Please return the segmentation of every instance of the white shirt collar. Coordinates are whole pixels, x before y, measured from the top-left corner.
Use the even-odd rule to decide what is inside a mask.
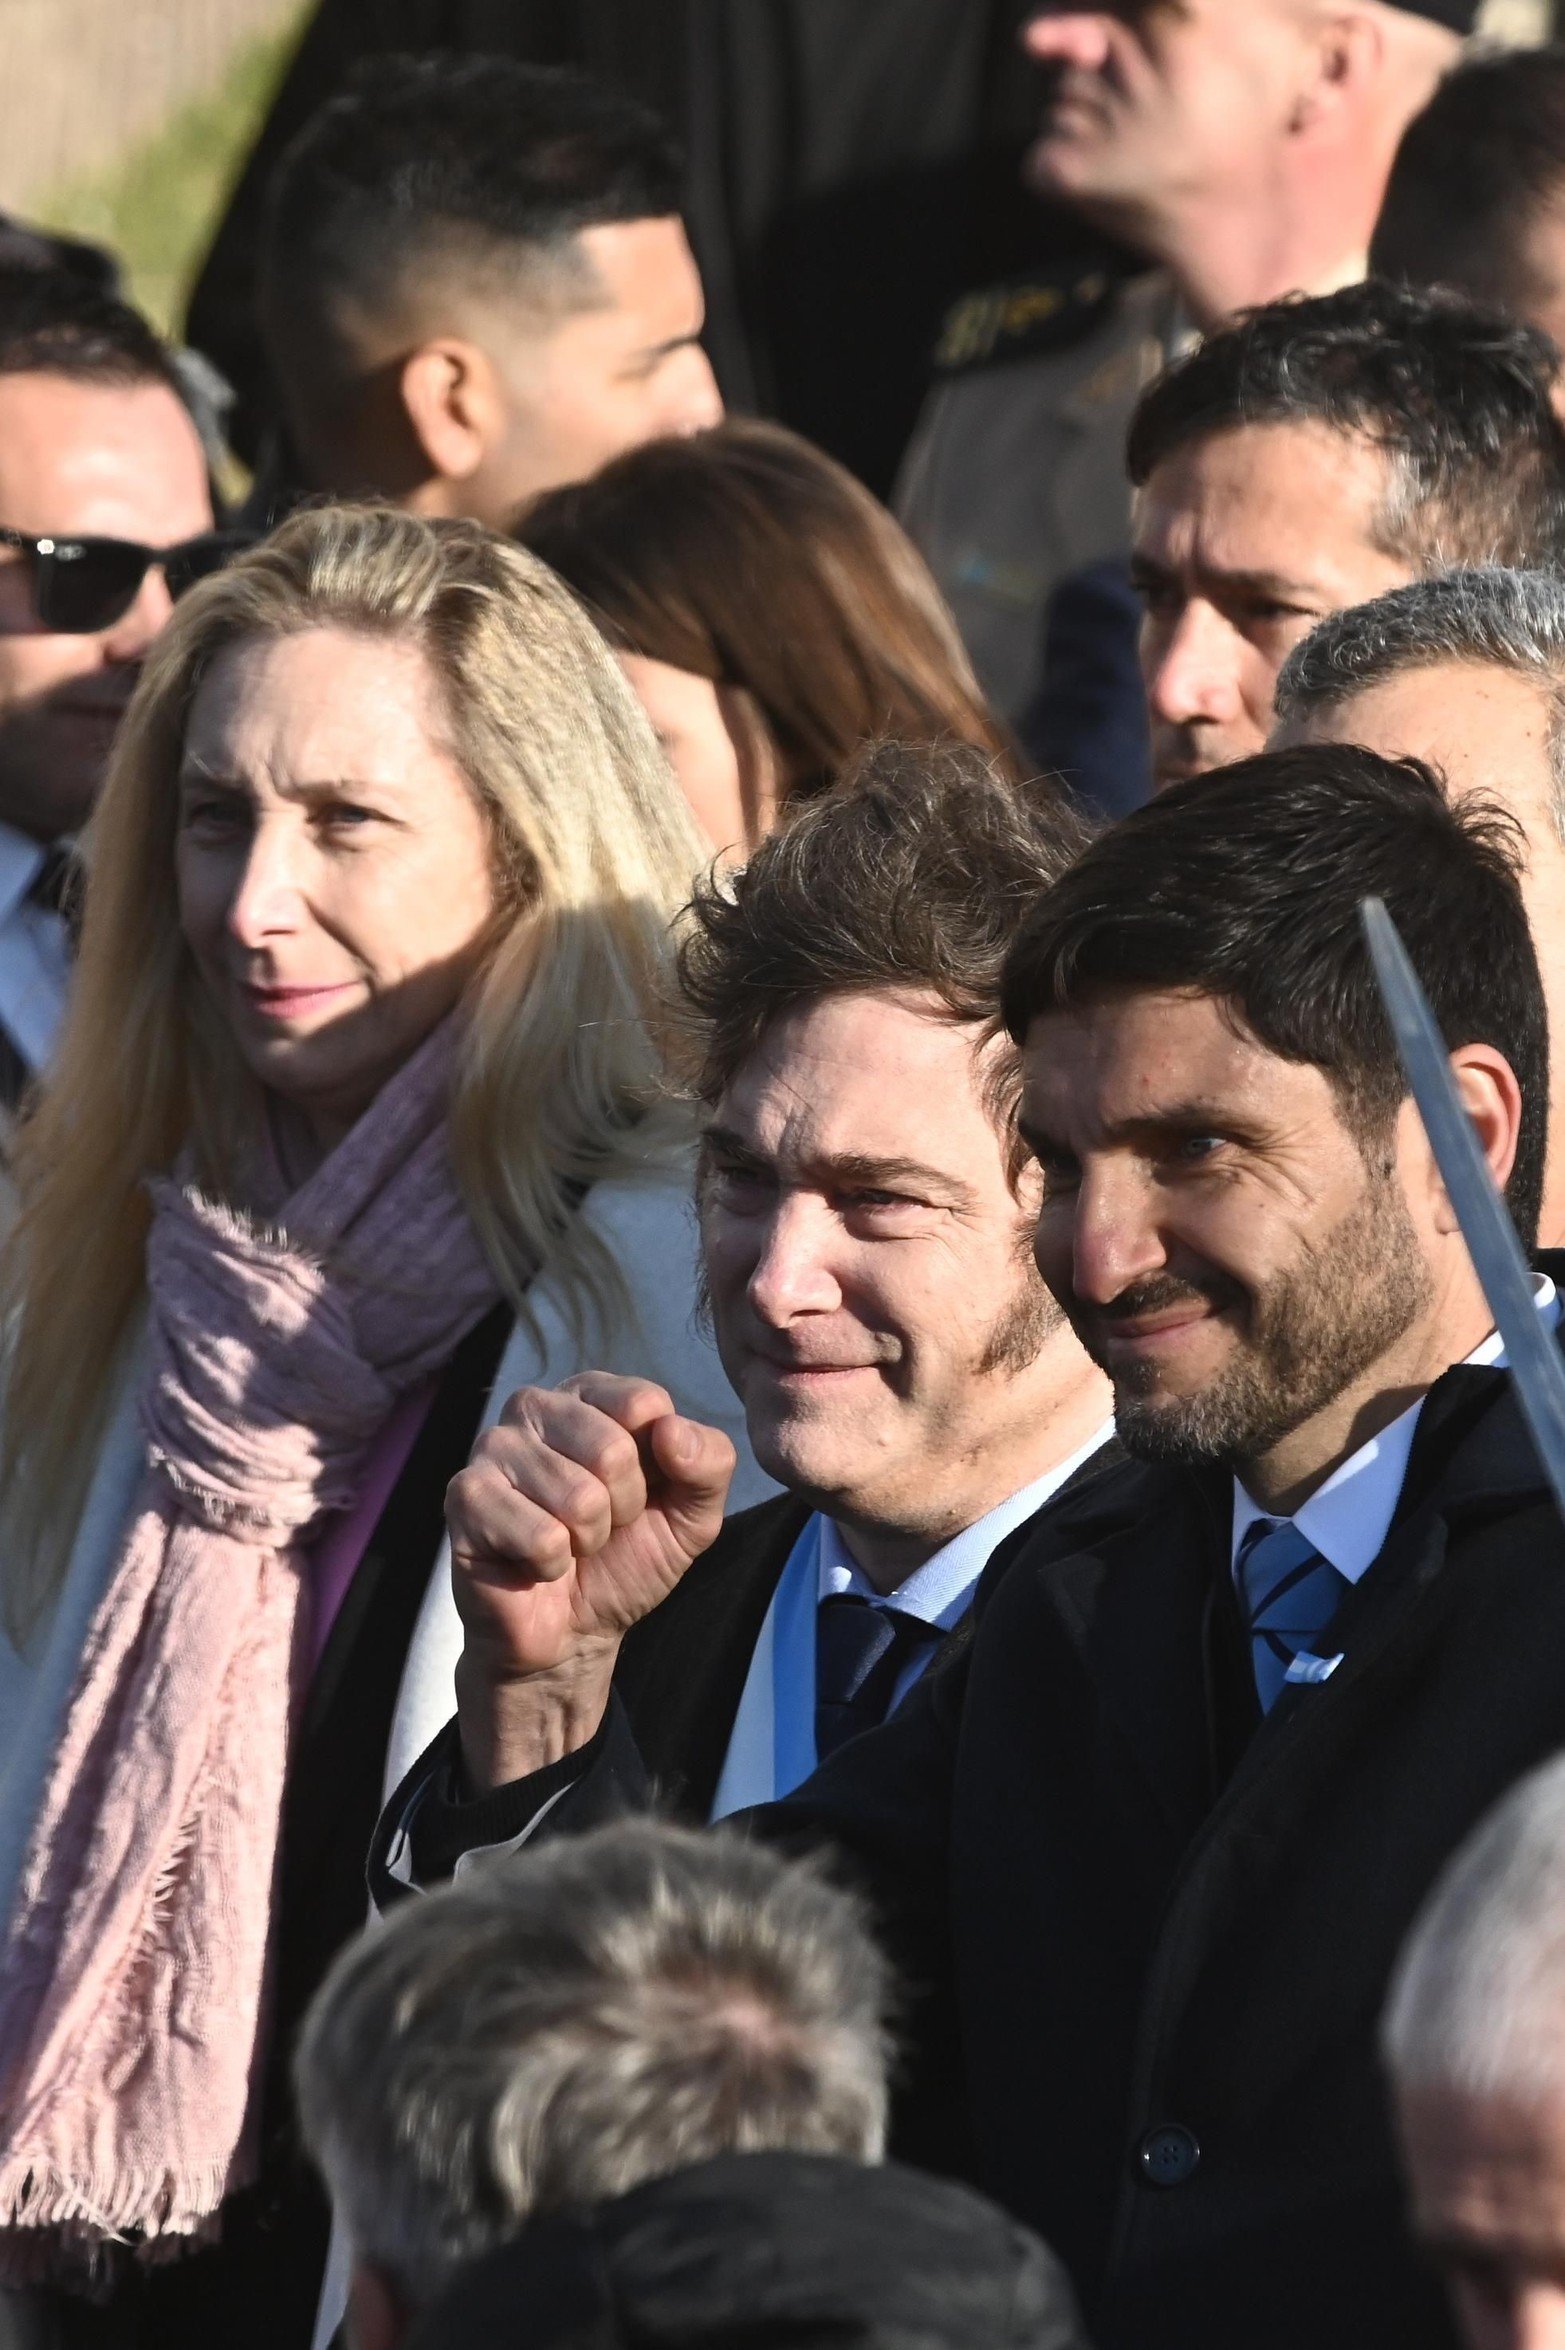
[[[836,1522],[824,1516],[820,1519],[819,1584],[821,1599],[847,1594],[876,1599],[943,1631],[952,1627],[964,1613],[973,1588],[1000,1542],[1045,1504],[1113,1433],[1112,1419],[1101,1426],[1077,1451],[1004,1501],[938,1550],[889,1595],[877,1594],[851,1558]]]
[[[1356,1585],[1383,1548],[1399,1500],[1424,1399],[1420,1399],[1342,1463],[1293,1516],[1292,1521],[1311,1544],[1347,1581]],[[1252,1523],[1268,1516],[1235,1479],[1231,1558],[1236,1562],[1241,1542]],[[1534,1274],[1534,1303],[1550,1329],[1558,1327],[1562,1303],[1551,1278]],[[1503,1342],[1498,1331],[1492,1331],[1464,1360],[1466,1364],[1499,1367],[1506,1363]]]

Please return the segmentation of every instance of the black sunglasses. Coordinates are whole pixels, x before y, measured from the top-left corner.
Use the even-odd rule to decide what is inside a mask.
[[[41,626],[61,634],[93,633],[110,626],[130,609],[150,568],[161,567],[171,597],[176,599],[197,581],[219,569],[241,550],[256,543],[258,533],[214,530],[168,548],[154,548],[113,538],[33,536],[0,525],[0,545],[15,547],[27,555],[32,611]]]

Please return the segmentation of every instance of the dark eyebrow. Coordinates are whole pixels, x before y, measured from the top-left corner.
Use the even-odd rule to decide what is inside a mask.
[[[1320,591],[1303,581],[1268,572],[1225,568],[1204,561],[1197,568],[1197,577],[1217,584],[1224,589],[1276,601],[1313,601]],[[1130,562],[1131,583],[1138,591],[1178,583],[1179,573],[1144,554],[1133,553]]]
[[[655,363],[683,349],[699,345],[704,331],[704,324],[694,329],[669,338],[661,342],[642,347],[632,355],[632,364]]]
[[[1107,1139],[1111,1142],[1143,1134],[1176,1131],[1188,1134],[1233,1134],[1243,1136],[1255,1131],[1251,1122],[1238,1118],[1232,1106],[1194,1098],[1161,1105],[1153,1112],[1107,1129]],[[1069,1146],[1019,1115],[1017,1121],[1017,1135],[1031,1154],[1041,1161],[1047,1158],[1074,1159],[1077,1155]]]
[[[874,1190],[910,1189],[938,1203],[971,1208],[976,1202],[970,1187],[949,1173],[906,1157],[879,1157],[865,1153],[841,1153],[810,1160],[804,1172],[823,1187]],[[770,1174],[774,1164],[732,1130],[713,1124],[704,1129],[701,1143],[705,1154],[718,1154]]]

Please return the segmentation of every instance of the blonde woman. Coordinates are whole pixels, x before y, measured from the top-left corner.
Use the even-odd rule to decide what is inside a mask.
[[[629,687],[567,591],[531,556],[468,524],[350,508],[307,513],[186,599],[147,664],[95,822],[77,990],[52,1089],[23,1139],[21,1215],[5,1265],[12,1336],[0,1465],[0,1874],[11,1908],[0,1994],[0,2245],[9,2275],[111,2287],[116,2342],[308,2344],[325,2224],[295,2166],[279,2085],[288,2032],[333,1950],[362,1919],[361,1864],[381,1796],[449,1712],[458,1634],[443,1555],[443,1489],[501,1399],[588,1362],[652,1371],[694,1415],[742,1423],[697,1321],[685,1136],[676,1112],[658,1106],[649,1025],[670,925],[704,853]]]

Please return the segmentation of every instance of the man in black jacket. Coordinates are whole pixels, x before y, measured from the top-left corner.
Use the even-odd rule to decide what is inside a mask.
[[[1431,998],[1485,1154],[1530,1239],[1542,1180],[1547,1028],[1505,820],[1469,799],[1452,808],[1427,770],[1343,745],[1271,753],[1178,786],[1094,845],[1036,907],[1006,965],[1004,1020],[1025,1053],[1021,1129],[1043,1174],[1037,1260],[1078,1334],[1113,1377],[1121,1440],[1140,1458],[1087,1480],[992,1562],[967,1639],[890,1721],[760,1818],[766,1834],[834,1840],[876,1897],[892,1947],[920,1995],[904,2145],[976,2175],[1062,2251],[1110,2350],[1321,2350],[1449,2343],[1449,2319],[1406,2234],[1375,2048],[1376,2022],[1397,1945],[1442,1862],[1504,1787],[1565,1739],[1565,1545],[1381,1011],[1356,917],[1361,892],[1386,899]],[[392,1799],[374,1869],[401,1850],[419,1880],[498,1831],[565,1830],[637,1791],[639,1762],[607,1683],[618,1631],[714,1529],[726,1474],[722,1439],[665,1415],[626,1444],[627,1397],[604,1382],[597,1454],[570,1448],[601,1489],[589,1510],[579,1483],[550,1543],[538,1523],[563,1486],[496,1448],[455,1481],[450,1508],[473,1621],[460,1742],[436,1748]],[[1554,1324],[1560,1303],[1543,1259],[1537,1306]]]
[[[1040,1281],[1029,1250],[1036,1199],[1014,1139],[1019,1057],[987,1024],[1017,912],[1062,872],[1082,835],[1061,800],[1000,782],[976,752],[888,746],[757,852],[740,876],[697,892],[679,972],[705,1126],[698,1186],[704,1271],[714,1331],[759,1463],[786,1489],[780,1498],[733,1517],[673,1593],[624,1642],[615,1681],[662,1802],[701,1821],[789,1792],[837,1742],[886,1718],[962,1620],[992,1551],[1101,1451],[1111,1434],[1108,1390]]]

